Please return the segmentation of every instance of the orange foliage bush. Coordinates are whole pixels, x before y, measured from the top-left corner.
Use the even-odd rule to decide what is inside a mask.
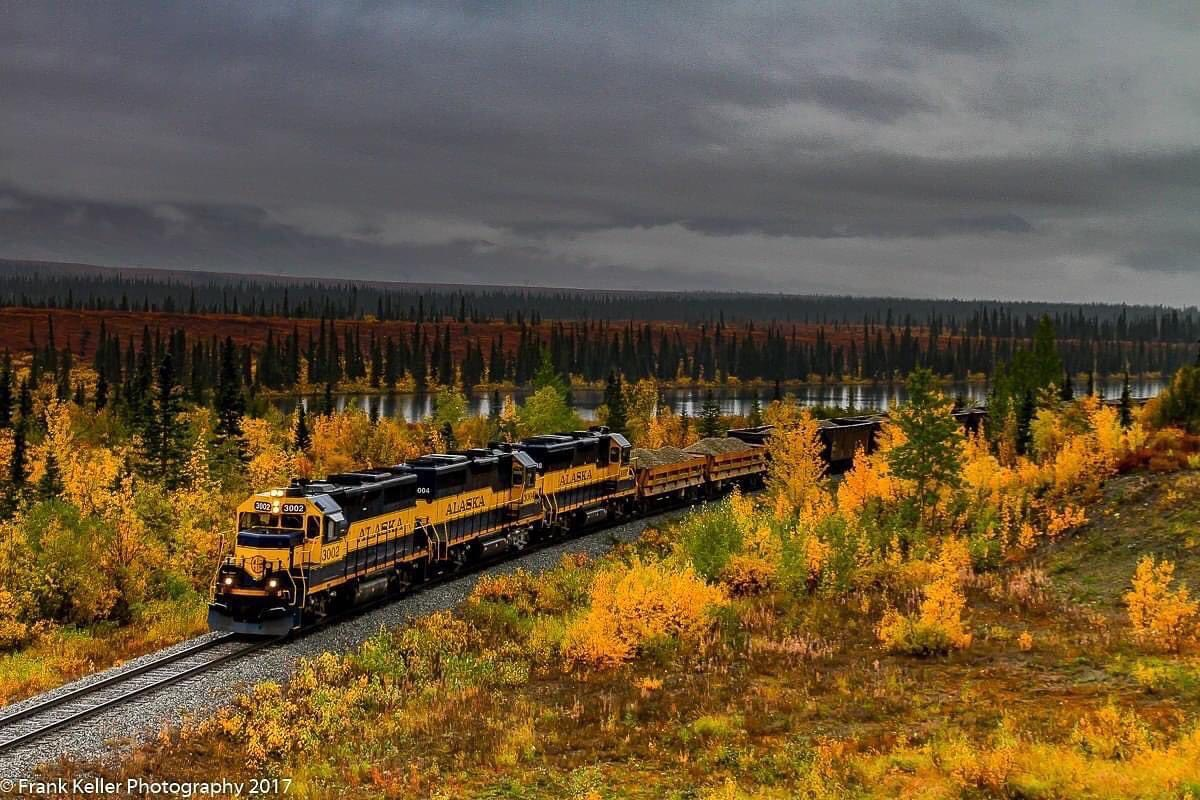
[[[902,496],[902,483],[891,474],[886,455],[893,437],[889,435],[889,431],[900,433],[891,426],[885,426],[885,432],[881,433],[881,447],[869,456],[862,447],[856,449],[851,468],[843,476],[837,490],[837,508],[845,515],[860,514],[873,500],[885,505],[892,504]]]
[[[1081,718],[1072,733],[1072,741],[1085,752],[1103,759],[1128,760],[1149,748],[1151,744],[1148,728],[1132,710],[1120,710],[1115,704],[1109,704]]]
[[[1141,446],[1125,454],[1119,464],[1119,471],[1127,471],[1138,468],[1146,468],[1156,472],[1168,472],[1191,468],[1194,461],[1200,454],[1200,436],[1189,433],[1179,428],[1170,427],[1158,430],[1149,435]]]
[[[944,542],[938,559],[932,566],[933,578],[922,588],[918,614],[906,616],[893,608],[887,610],[876,629],[877,636],[887,651],[922,656],[943,653],[971,646],[972,638],[962,618],[966,605],[963,584],[971,575],[970,556],[964,541],[951,537]]]
[[[724,589],[704,583],[690,567],[674,567],[661,563],[642,562],[636,559],[629,566],[611,565],[597,573],[590,587],[590,607],[568,626],[562,646],[564,655],[568,660],[602,668],[614,666],[634,658],[640,646],[649,640],[664,637],[677,637],[681,642],[694,643],[714,625],[714,610],[728,603]]]
[[[1088,520],[1086,513],[1082,508],[1071,504],[1067,504],[1060,508],[1052,508],[1047,511],[1046,520],[1046,533],[1052,538],[1056,538],[1066,532],[1086,524]]]
[[[777,571],[776,565],[759,556],[743,554],[735,554],[729,560],[721,576],[721,582],[733,596],[747,596],[761,593],[773,585]]]
[[[822,482],[827,467],[821,457],[822,447],[818,435],[819,425],[809,409],[798,406],[794,400],[773,402],[764,412],[764,419],[777,427],[769,442],[770,452],[769,479],[772,489],[778,496],[786,499],[794,512],[810,520],[817,519],[832,510],[829,495]]]
[[[1195,642],[1200,634],[1200,602],[1190,599],[1187,586],[1171,589],[1175,568],[1173,563],[1165,559],[1157,563],[1153,557],[1145,556],[1139,561],[1132,582],[1132,589],[1124,595],[1135,640],[1143,644],[1174,652],[1186,645]]]

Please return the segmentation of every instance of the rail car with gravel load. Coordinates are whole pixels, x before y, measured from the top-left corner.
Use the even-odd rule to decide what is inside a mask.
[[[709,497],[718,496],[734,486],[755,487],[761,484],[767,470],[767,451],[764,446],[752,444],[734,436],[727,436],[723,438],[717,437],[704,438],[684,448],[685,452],[705,459],[705,489]]]
[[[658,449],[634,448],[631,455],[637,490],[638,510],[644,512],[667,505],[697,500],[705,492],[707,480],[706,475],[707,460],[701,455],[691,453],[675,447],[663,447]]]

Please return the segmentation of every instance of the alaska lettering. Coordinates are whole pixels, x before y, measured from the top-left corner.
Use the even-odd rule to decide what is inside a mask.
[[[592,478],[593,474],[593,470],[589,468],[579,469],[569,472],[565,472],[560,479],[560,486],[567,486],[586,481]]]
[[[460,498],[456,498],[452,500],[447,504],[445,513],[448,515],[453,515],[482,509],[485,505],[485,501],[483,495],[472,496],[474,497]]]

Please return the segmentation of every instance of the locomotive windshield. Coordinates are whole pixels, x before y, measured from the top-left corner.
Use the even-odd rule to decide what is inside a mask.
[[[280,530],[300,530],[304,528],[304,516],[297,514],[279,514],[255,512],[245,512],[240,515],[239,524],[239,529],[244,531],[269,532]]]
[[[237,544],[244,547],[263,548],[288,548],[299,543],[299,536],[284,532],[270,533],[251,531],[240,531],[237,535]]]

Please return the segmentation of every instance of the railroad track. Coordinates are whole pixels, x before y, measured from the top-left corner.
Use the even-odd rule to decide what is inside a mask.
[[[225,633],[159,657],[135,667],[41,701],[16,711],[5,713],[0,708],[0,755],[18,750],[57,730],[70,726],[138,697],[183,681],[193,676],[230,662],[288,638],[253,638],[234,633]],[[307,636],[321,629],[356,617],[402,598],[397,596],[388,596],[311,624],[292,633],[298,636]],[[462,571],[451,571],[422,583],[409,592],[420,592],[457,579],[484,571],[507,558],[474,563]],[[526,556],[578,537],[600,533],[616,525],[602,524],[578,531],[569,537],[556,537],[535,544],[521,555]],[[685,511],[692,503],[681,503],[620,524],[664,520]]]
[[[237,634],[231,633],[208,639],[162,656],[130,669],[49,698],[14,712],[0,715],[0,753],[7,753],[37,740],[56,730],[71,725],[138,697],[181,681],[251,653],[276,642],[272,639],[249,640]]]

